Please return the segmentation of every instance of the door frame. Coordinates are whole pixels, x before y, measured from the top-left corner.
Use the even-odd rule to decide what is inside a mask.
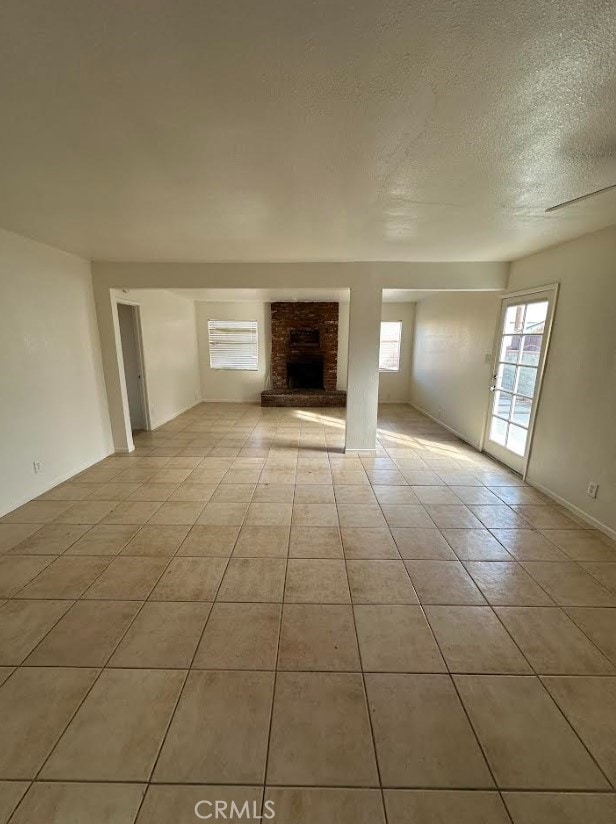
[[[128,306],[132,309],[133,326],[134,328],[139,370],[141,375],[141,388],[142,404],[144,415],[144,419],[145,431],[151,431],[151,420],[147,384],[147,379],[143,346],[142,322],[141,317],[141,309],[140,304],[123,298],[115,300],[116,306],[122,304]],[[123,382],[125,391],[127,392],[126,381],[126,375],[124,369],[124,360],[123,355],[120,360],[122,371]],[[119,337],[120,349],[122,344],[121,333]],[[130,411],[128,419],[130,430]]]
[[[523,460],[521,474],[507,465],[508,469],[522,475],[522,479],[526,480],[533,444],[534,430],[541,399],[542,384],[547,362],[559,291],[559,282],[554,282],[545,285],[527,288],[501,294],[501,300],[493,343],[490,380],[490,389],[494,384],[502,334],[504,301],[517,298],[531,297],[536,294],[549,293],[550,309],[547,318],[547,327],[544,336],[544,355],[537,373],[536,389],[533,399],[533,405],[528,428],[528,437],[527,446]],[[493,392],[488,389],[490,393],[481,441],[481,453],[487,452],[488,437],[493,405]]]

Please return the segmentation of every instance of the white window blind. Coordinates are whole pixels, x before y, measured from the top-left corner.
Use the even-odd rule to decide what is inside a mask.
[[[210,367],[214,369],[245,370],[256,371],[258,367],[258,332],[257,321],[208,320],[208,331],[210,358]]]
[[[402,322],[398,321],[392,322],[381,322],[380,338],[379,371],[384,372],[395,372],[399,371],[400,365],[400,352],[401,332]]]

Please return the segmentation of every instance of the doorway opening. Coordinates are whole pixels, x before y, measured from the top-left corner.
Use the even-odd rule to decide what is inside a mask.
[[[117,307],[127,396],[131,429],[133,433],[149,429],[149,421],[147,397],[143,364],[144,363],[142,347],[139,307],[133,304],[118,303]]]

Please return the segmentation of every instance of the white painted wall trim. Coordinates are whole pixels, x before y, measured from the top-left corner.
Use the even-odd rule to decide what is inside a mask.
[[[177,412],[166,417],[160,421],[157,421],[155,427],[150,431],[154,432],[156,431],[170,421],[194,408],[205,401],[199,400],[199,401],[191,403]]]
[[[616,531],[597,519],[587,513],[541,484],[527,480],[527,482],[531,487],[535,488],[560,505],[574,514],[580,519],[596,529],[602,532],[612,539],[616,541]]]

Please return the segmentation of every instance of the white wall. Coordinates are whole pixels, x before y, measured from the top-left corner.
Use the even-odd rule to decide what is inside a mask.
[[[0,514],[4,514],[109,454],[112,446],[93,300],[90,264],[81,259],[0,229]],[[34,460],[41,461],[42,471],[36,475],[32,469]]]
[[[469,293],[450,292],[427,297],[418,302],[415,317],[415,330],[411,387],[411,400],[413,404],[452,429],[474,446],[480,446],[487,413],[491,375],[491,355],[500,303],[500,293],[488,292]]]
[[[558,282],[560,286],[528,472],[528,481],[542,486],[611,530],[616,531],[616,226],[551,248],[512,263],[509,291]],[[585,493],[590,481],[601,484],[596,501],[590,498]]]
[[[411,389],[412,362],[415,314],[415,304],[407,302],[383,303],[381,317],[382,321],[402,321],[400,364],[400,371],[393,373],[383,372],[379,373],[379,403],[408,403],[410,399]]]
[[[199,360],[196,329],[195,305],[193,301],[166,290],[129,290],[125,292],[115,292],[115,300],[136,303],[140,306],[144,360],[151,428],[156,428],[200,401]]]

